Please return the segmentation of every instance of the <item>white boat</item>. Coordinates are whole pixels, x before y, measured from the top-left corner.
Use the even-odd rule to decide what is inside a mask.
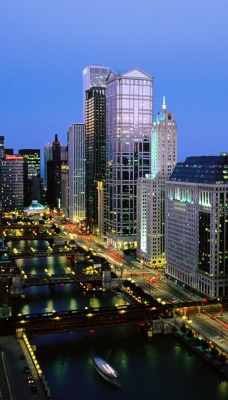
[[[119,378],[119,374],[104,360],[99,357],[95,356],[94,358],[93,356],[93,362],[96,370],[105,380],[114,385],[118,387],[122,386],[121,385]]]

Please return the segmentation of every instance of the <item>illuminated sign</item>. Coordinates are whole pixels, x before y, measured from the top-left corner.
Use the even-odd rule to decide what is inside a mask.
[[[6,155],[5,158],[5,160],[24,160],[24,157],[23,156],[15,155]]]

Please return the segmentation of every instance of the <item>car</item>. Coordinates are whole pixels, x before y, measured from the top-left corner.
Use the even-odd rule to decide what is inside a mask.
[[[24,373],[30,373],[30,368],[27,366],[25,366],[24,369]]]
[[[32,376],[30,374],[27,378],[27,383],[30,384],[34,384],[34,380]]]
[[[24,354],[23,353],[20,357],[21,360],[25,360],[25,358],[26,358]]]

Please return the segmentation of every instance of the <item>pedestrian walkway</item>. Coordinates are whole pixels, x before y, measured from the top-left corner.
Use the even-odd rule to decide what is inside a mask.
[[[0,392],[4,400],[43,400],[52,399],[46,393],[35,366],[23,339],[17,340],[15,336],[8,336],[4,337],[0,337],[0,350],[1,354],[0,367]],[[30,385],[27,382],[27,376],[30,375],[33,377],[37,391],[33,392]],[[24,371],[27,366],[30,370],[29,374]]]

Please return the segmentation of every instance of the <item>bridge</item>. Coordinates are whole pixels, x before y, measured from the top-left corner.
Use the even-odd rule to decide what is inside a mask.
[[[70,283],[89,282],[102,280],[102,274],[87,274],[79,273],[73,274],[75,273],[68,273],[70,274],[66,274],[40,275],[29,274],[23,275],[21,277],[21,283],[23,288],[30,287],[30,286],[51,285],[58,284],[65,283],[63,284]]]
[[[32,250],[19,251],[15,252],[16,251],[10,251],[9,254],[11,259],[15,260],[21,258],[27,258],[44,257],[63,256],[68,256],[73,258],[75,255],[75,250],[69,249],[62,249],[55,248],[51,250],[36,250],[32,251]]]
[[[85,330],[95,330],[99,328],[110,327],[133,324],[134,325],[141,325],[149,329],[150,329],[153,320],[165,317],[166,318],[173,318],[172,308],[162,306],[158,308],[143,304],[132,304],[130,305],[124,305],[113,307],[91,308],[86,308],[79,310],[60,311],[58,312],[54,311],[45,313],[21,315],[0,319],[0,327],[2,336],[15,334],[17,329],[22,329],[27,335],[38,335],[70,331]]]

